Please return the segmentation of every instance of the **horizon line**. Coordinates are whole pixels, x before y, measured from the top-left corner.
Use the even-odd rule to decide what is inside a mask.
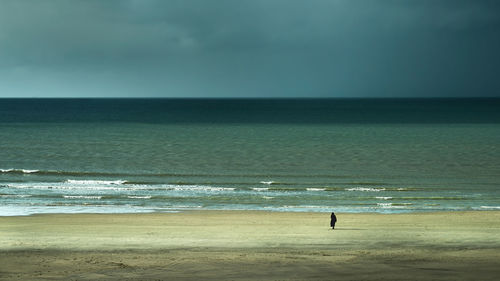
[[[294,99],[298,100],[300,99],[304,100],[306,99],[310,100],[341,99],[345,100],[364,99],[500,99],[500,96],[494,97],[485,96],[477,97],[447,97],[440,96],[436,97],[0,97],[0,99],[178,99],[189,100],[187,99],[200,100],[224,100],[222,99],[231,100],[290,100]]]

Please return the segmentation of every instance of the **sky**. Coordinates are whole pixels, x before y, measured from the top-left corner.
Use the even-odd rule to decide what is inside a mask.
[[[174,0],[0,0],[0,97],[500,97],[500,1],[471,0]]]

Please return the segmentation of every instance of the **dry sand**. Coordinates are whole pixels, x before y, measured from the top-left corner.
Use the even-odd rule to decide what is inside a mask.
[[[199,211],[169,214],[74,214],[40,215],[21,217],[0,217],[0,280],[498,280],[500,275],[500,212],[457,212],[402,214],[338,214],[337,230],[329,230],[329,213],[292,213],[217,211],[203,212]]]

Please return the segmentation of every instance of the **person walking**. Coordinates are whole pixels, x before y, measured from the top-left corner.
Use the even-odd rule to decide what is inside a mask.
[[[330,225],[332,228],[333,230],[335,227],[335,223],[336,225],[337,220],[336,216],[334,212],[332,212],[331,215],[331,220]]]

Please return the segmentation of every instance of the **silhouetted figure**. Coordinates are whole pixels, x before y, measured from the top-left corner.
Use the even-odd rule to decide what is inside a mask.
[[[332,212],[331,215],[331,220],[330,225],[332,228],[333,230],[335,227],[335,225],[337,220],[336,216],[334,212]]]

